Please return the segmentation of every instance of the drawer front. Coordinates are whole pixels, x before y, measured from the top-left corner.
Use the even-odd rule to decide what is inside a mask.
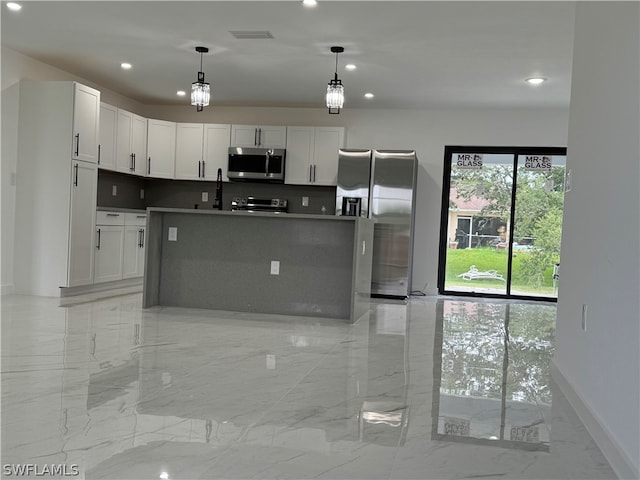
[[[125,225],[125,213],[120,212],[98,211],[96,217],[96,225]]]
[[[140,227],[146,226],[146,214],[130,213],[125,213],[125,223],[123,223],[127,226],[142,226]]]

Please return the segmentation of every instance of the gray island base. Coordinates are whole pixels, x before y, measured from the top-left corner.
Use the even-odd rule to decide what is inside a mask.
[[[143,303],[144,308],[156,306],[173,306],[260,313],[325,317],[355,321],[368,311],[371,288],[373,221],[361,217],[330,216],[158,208],[148,208],[147,213],[147,232]]]

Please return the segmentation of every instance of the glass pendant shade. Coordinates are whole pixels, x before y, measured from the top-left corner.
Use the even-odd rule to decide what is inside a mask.
[[[210,84],[205,82],[204,81],[204,72],[198,72],[198,81],[192,83],[191,94],[191,105],[197,106],[197,111],[202,111],[203,107],[208,106],[210,102]]]
[[[334,113],[338,114],[340,110],[344,104],[344,88],[340,80],[336,78],[335,80],[330,81],[327,87],[326,98],[326,103],[329,113]]]

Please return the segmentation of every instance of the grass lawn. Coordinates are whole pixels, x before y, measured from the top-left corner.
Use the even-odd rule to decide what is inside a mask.
[[[456,276],[469,270],[470,265],[475,265],[479,271],[495,270],[506,279],[507,271],[508,251],[488,247],[484,248],[462,249],[447,249],[446,278],[445,284],[447,288],[457,286],[505,289],[505,283],[499,280],[485,279],[479,279],[468,281]],[[516,252],[513,259],[511,290],[515,291],[540,295],[553,295],[553,283],[552,279],[553,269],[552,265],[545,271],[543,285],[539,288],[529,284],[527,279],[521,273],[521,261],[529,253],[525,252]]]

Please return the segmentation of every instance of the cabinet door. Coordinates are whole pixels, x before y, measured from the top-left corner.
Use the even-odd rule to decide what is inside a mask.
[[[116,168],[115,156],[117,129],[117,108],[107,104],[101,103],[100,108],[99,136],[98,157],[98,162],[99,168],[113,170]]]
[[[175,179],[202,179],[203,143],[203,124],[179,123],[176,129],[176,160]]]
[[[133,113],[124,110],[118,109],[117,124],[116,147],[116,170],[126,173],[133,173],[132,140],[132,135]]]
[[[287,129],[283,126],[263,126],[259,128],[258,136],[260,147],[273,148],[285,148],[286,144],[286,135]]]
[[[231,130],[231,146],[238,147],[258,147],[258,127],[251,125],[232,125]]]
[[[290,184],[307,184],[311,183],[313,151],[314,143],[314,127],[294,127],[288,127],[286,148],[285,179],[285,183]]]
[[[68,287],[91,284],[93,280],[95,210],[97,190],[97,164],[78,161],[73,160],[72,165],[72,170],[69,245]]]
[[[134,114],[132,120],[131,145],[131,149],[134,156],[133,159],[133,169],[132,173],[143,176],[145,176],[147,171],[147,156],[146,152],[147,146],[147,119],[138,115]]]
[[[141,264],[144,265],[143,244],[144,227],[138,226],[126,226],[124,229],[124,242],[123,265],[122,278],[131,278],[138,277],[143,275],[143,270],[141,270]]]
[[[173,122],[149,119],[148,124],[147,151],[147,175],[151,177],[160,178],[174,178],[175,164],[176,128],[176,124]]]
[[[344,141],[344,127],[315,127],[315,134],[313,161],[314,167],[313,176],[314,184],[319,185],[337,185],[338,157],[338,150],[343,147]]]
[[[205,124],[204,129],[204,179],[216,181],[218,168],[222,169],[222,175],[223,181],[228,181],[227,173],[228,169],[228,151],[230,144],[231,126],[223,124]]]
[[[124,227],[125,226],[99,225],[96,228],[96,243],[95,264],[94,283],[118,280],[123,278]]]
[[[100,94],[98,90],[76,83],[75,82],[74,87],[73,142],[72,159],[86,161],[86,162],[97,163],[98,159],[99,126]]]

